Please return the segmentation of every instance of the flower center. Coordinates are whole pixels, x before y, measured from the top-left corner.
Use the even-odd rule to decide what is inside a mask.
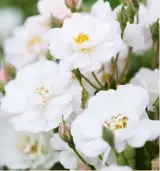
[[[35,155],[37,154],[39,149],[39,145],[37,140],[33,140],[31,137],[27,136],[21,136],[19,141],[16,145],[17,149],[21,150],[24,154],[28,156],[29,155]]]
[[[127,128],[127,125],[128,117],[124,116],[120,113],[116,116],[111,116],[113,117],[109,120],[105,122],[105,125],[112,130],[116,130],[120,129]]]
[[[34,46],[43,42],[43,38],[40,36],[34,35],[36,36],[30,37],[32,38],[28,40],[27,45],[27,49],[30,53],[31,52],[34,50],[32,49],[33,47]]]
[[[48,89],[43,86],[40,86],[39,88],[38,86],[34,92],[36,95],[37,93],[38,97],[39,95],[42,100],[42,104],[44,105],[48,104],[51,99],[53,98],[53,94],[51,90]]]
[[[79,33],[77,37],[74,38],[74,41],[78,44],[82,44],[87,41],[89,41],[89,36],[88,35],[83,33]]]

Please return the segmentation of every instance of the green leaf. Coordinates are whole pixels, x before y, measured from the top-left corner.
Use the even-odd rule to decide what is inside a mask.
[[[134,169],[139,170],[151,170],[151,162],[149,156],[149,154],[145,147],[141,147],[143,148],[137,148],[136,151],[136,158],[135,156],[136,162],[136,168]]]
[[[104,126],[103,129],[102,136],[105,141],[114,149],[115,148],[114,141],[114,135],[113,131],[112,131]]]

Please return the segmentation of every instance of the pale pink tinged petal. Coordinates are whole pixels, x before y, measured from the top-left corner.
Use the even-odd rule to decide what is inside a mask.
[[[67,150],[69,148],[67,144],[68,143],[66,143],[60,139],[59,135],[57,134],[56,134],[51,138],[50,143],[51,147],[56,150]]]
[[[102,152],[103,154],[108,147],[109,149],[109,145],[100,138],[96,139],[95,139],[84,141],[76,142],[76,147],[85,155],[89,157],[95,157],[102,154]]]
[[[59,159],[60,163],[65,167],[63,168],[70,169],[76,169],[78,164],[78,162],[77,164],[78,160],[75,154],[74,153],[74,152],[67,150],[68,151],[64,151],[60,152],[59,157]]]

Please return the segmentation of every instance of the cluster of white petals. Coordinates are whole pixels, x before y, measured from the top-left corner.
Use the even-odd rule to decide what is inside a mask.
[[[89,15],[85,16],[81,16],[80,14],[73,14],[72,17],[65,20],[62,28],[55,28],[48,33],[48,39],[50,44],[49,48],[52,55],[59,59],[67,61],[71,69],[75,69],[79,68],[84,72],[89,72],[94,71],[100,69],[105,62],[109,62],[113,56],[115,56],[120,50],[122,45],[122,41],[120,37],[120,29],[118,23],[114,20],[106,22],[100,20],[93,17]]]
[[[18,132],[14,130],[12,125],[5,119],[7,118],[1,118],[0,125],[0,134],[1,138],[0,147],[0,154],[1,162],[5,165],[10,169],[26,169],[30,168],[34,169],[39,168],[48,169],[54,165],[58,160],[57,156],[57,152],[52,149],[50,143],[50,139],[52,136],[52,132],[43,132],[36,134],[31,133],[27,132]]]
[[[26,21],[24,25],[19,27],[14,30],[12,37],[10,37],[5,41],[4,45],[4,49],[5,55],[8,61],[14,66],[18,69],[22,68],[26,65],[34,62],[41,58],[45,58],[47,54],[48,50],[48,45],[47,41],[44,36],[48,31],[51,26],[50,16],[48,15],[38,15],[33,17],[29,17]]]
[[[142,158],[142,164],[150,166],[152,161],[157,157],[157,139],[160,135],[160,122],[157,118],[160,109],[156,106],[159,101],[159,77],[158,60],[159,44],[157,28],[159,27],[157,22],[160,15],[160,0],[146,0],[146,3],[131,0],[129,1],[124,0],[126,4],[121,4],[115,8],[112,8],[109,2],[104,0],[97,0],[92,6],[90,12],[85,12],[86,4],[79,0],[38,0],[37,7],[40,14],[28,17],[22,26],[17,27],[12,33],[4,42],[3,48],[4,56],[0,54],[0,169],[2,165],[10,169],[53,169],[55,164],[58,162],[66,169],[73,170],[82,170],[127,171],[131,171],[138,168],[137,159]],[[148,151],[149,159],[139,157],[137,151],[145,149],[146,147]],[[128,157],[128,147],[132,150],[133,154]],[[133,5],[138,2],[139,8]],[[132,17],[133,22],[129,21],[129,17]],[[148,54],[143,56],[143,52],[148,52]],[[150,149],[154,151],[150,156]],[[128,10],[129,4],[132,9]],[[122,12],[126,11],[126,16]],[[148,57],[151,53],[151,59]]]
[[[140,147],[144,145],[146,141],[152,140],[157,138],[160,134],[159,127],[160,126],[159,121],[155,121],[149,120],[145,111],[146,106],[147,108],[148,100],[148,96],[147,92],[143,89],[137,86],[129,85],[119,86],[117,90],[113,90],[103,91],[99,92],[97,95],[90,99],[87,109],[73,122],[71,131],[77,148],[87,156],[95,156],[110,152],[110,148],[108,144],[102,139],[102,127],[105,126],[113,131],[115,135],[115,143],[117,151],[120,152],[124,150],[127,143],[128,144],[133,147]]]
[[[34,64],[29,65],[22,69],[18,71],[16,78],[8,83],[5,88],[6,93],[5,97],[1,99],[2,104],[1,105],[2,110],[9,113],[11,118],[12,123],[15,125],[16,130],[33,132],[48,131],[58,126],[62,119],[62,115],[66,120],[74,110],[78,110],[78,106],[80,109],[81,97],[81,92],[82,88],[76,81],[72,79],[72,73],[68,72],[63,72],[59,71],[58,66],[56,63],[45,60],[42,60]]]

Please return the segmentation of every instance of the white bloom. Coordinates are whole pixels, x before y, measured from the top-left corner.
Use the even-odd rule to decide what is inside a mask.
[[[150,24],[151,24],[157,21],[158,18],[160,18],[160,9],[159,11],[160,5],[160,1],[158,0],[147,0],[147,6],[149,13],[149,20]]]
[[[35,26],[39,27],[38,26],[43,28],[45,31],[45,28],[47,32],[52,26],[52,21],[51,21],[52,19],[50,15],[49,14],[46,14],[42,15],[38,15],[32,16],[27,18],[25,22],[26,27],[31,27],[31,25],[35,27]]]
[[[110,3],[106,1],[105,3],[104,0],[99,0],[94,4],[93,5],[91,10],[91,14],[95,17],[97,17],[103,20],[106,20],[113,17],[113,13],[111,7],[110,8]]]
[[[119,52],[122,43],[119,32],[119,27],[118,23],[114,20],[106,22],[100,20],[89,15],[87,16],[82,16],[78,14],[73,14],[72,17],[65,20],[62,28],[57,28],[52,30],[48,33],[48,37],[50,44],[49,48],[52,55],[59,59],[66,60],[70,65],[70,67],[75,69],[79,68],[83,70],[83,72],[87,72],[96,70],[100,69],[103,63],[108,61]]]
[[[50,142],[51,146],[54,150],[59,151],[58,159],[61,164],[62,164],[64,168],[69,169],[76,169],[78,166],[78,159],[76,155],[72,150],[67,144],[68,143],[63,142],[60,138],[58,134],[56,134],[51,138]]]
[[[88,108],[73,122],[71,130],[75,144],[78,150],[82,152],[85,156],[97,156],[105,153],[107,155],[110,151],[109,145],[102,139],[102,126],[105,126],[114,131],[115,137],[115,143],[117,151],[120,152],[124,150],[126,143],[134,147],[139,147],[143,146],[146,141],[155,139],[160,133],[160,128],[159,130],[160,122],[158,121],[153,121],[148,119],[145,112],[145,109],[148,103],[148,94],[141,87],[137,87],[132,85],[126,85],[122,86],[119,86],[117,90],[101,91],[89,101]]]
[[[44,37],[44,36],[50,27],[49,28],[50,17],[48,16],[35,16],[33,17],[29,17],[24,25],[16,29],[12,37],[7,39],[4,45],[4,49],[5,55],[9,63],[13,65],[18,69],[24,67],[26,64],[34,62],[40,58],[45,58],[48,51],[48,44]]]
[[[124,32],[124,38],[123,38],[125,43],[131,47],[133,47],[133,51],[136,52],[141,52],[146,50],[152,47],[152,39],[150,30],[149,25],[145,26],[146,25],[134,24],[128,24]]]
[[[14,8],[0,8],[0,24],[1,22],[0,27],[0,44],[3,43],[4,39],[10,34],[13,28],[20,24],[21,24],[22,20],[23,20],[23,16],[22,11],[19,10]]]
[[[50,141],[51,147],[55,150],[59,152],[58,158],[59,162],[63,165],[64,168],[69,169],[78,169],[82,167],[86,167],[83,162],[79,159],[72,149],[69,147],[67,143],[63,142],[60,138],[58,134],[57,134],[53,135],[53,136]],[[96,158],[89,158],[82,155],[83,159],[90,164],[96,166],[94,167],[98,169],[102,167],[102,164],[100,160]]]
[[[139,21],[138,25],[136,22],[137,22],[136,16],[134,19],[134,23],[132,24],[130,24],[128,23],[126,28],[124,32],[124,38],[123,38],[125,43],[129,46],[133,47],[133,52],[138,53],[144,52],[146,50],[151,48],[152,46],[152,38],[150,30],[149,21],[149,12],[146,6],[143,5],[145,4],[140,3],[139,12]],[[117,13],[122,7],[122,5],[119,5],[113,12],[114,17],[116,17]]]
[[[160,70],[156,69],[154,71],[147,68],[141,68],[136,74],[134,77],[135,78],[132,78],[130,82],[135,85],[138,85],[145,89],[149,94],[150,98],[151,105],[152,104],[153,104],[157,98],[159,94],[159,71]]]
[[[2,100],[2,109],[7,112],[11,114],[11,120],[15,126],[16,130],[34,132],[47,131],[57,127],[59,123],[60,123],[62,119],[62,114],[64,117],[64,119],[68,118],[72,112],[80,107],[81,103],[81,91],[82,89],[78,82],[73,81],[71,72],[60,72],[56,63],[47,61],[44,60],[27,66],[21,70],[18,71],[17,75],[15,80],[11,81],[5,86],[6,96]]]
[[[52,135],[52,133],[51,132],[34,134],[26,132],[16,132],[13,128],[11,124],[6,120],[1,118],[0,123],[0,134],[1,138],[0,145],[0,155],[1,163],[6,166],[10,169],[38,169],[36,168],[44,169],[48,169],[54,165],[58,160],[57,156],[57,152],[56,152],[51,148],[50,143],[50,139]]]
[[[63,20],[67,17],[71,15],[71,12],[69,8],[67,8],[67,6],[65,4],[65,0],[39,0],[38,3],[38,9],[41,14],[51,14],[52,16],[57,18]]]
[[[103,169],[101,170],[104,171],[132,171],[132,169],[130,167],[126,166],[120,166],[112,165],[108,167],[106,167]]]

